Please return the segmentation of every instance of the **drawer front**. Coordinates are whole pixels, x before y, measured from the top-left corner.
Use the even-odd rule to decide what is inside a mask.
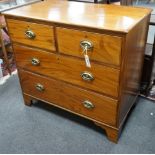
[[[55,46],[54,35],[53,28],[54,27],[50,26],[39,24],[28,22],[15,20],[11,19],[7,19],[7,22],[9,30],[10,35],[13,42],[23,43],[24,44],[40,48],[47,49],[53,51],[55,51]]]
[[[74,56],[80,57],[84,57],[82,45],[88,45],[83,43],[85,43],[92,44],[93,47],[87,52],[91,60],[94,60],[109,64],[115,65],[118,66],[120,65],[120,59],[122,42],[122,38],[108,35],[94,33],[81,31],[69,29],[61,28],[57,28],[56,31],[57,32],[58,44],[59,52],[62,53]]]
[[[84,61],[63,56],[37,50],[29,48],[23,47],[17,46],[19,45],[14,45],[14,48],[17,65],[18,66],[37,73],[55,78],[61,80],[80,86],[89,89],[102,93],[112,96],[116,97],[118,96],[119,70],[92,63],[92,67],[90,68],[85,67],[85,63]],[[38,60],[39,61],[38,65],[34,64],[34,61],[36,64]],[[91,79],[91,75],[93,76],[94,79]],[[89,73],[91,74],[90,76]]]
[[[47,101],[67,109],[74,112],[78,113],[96,120],[115,126],[116,124],[116,117],[117,101],[90,91],[87,91],[71,85],[63,83],[63,82],[52,79],[46,78],[42,76],[36,75],[29,72],[26,72],[22,70],[19,70],[19,72],[22,88],[24,93],[29,94],[33,96],[42,100]]]

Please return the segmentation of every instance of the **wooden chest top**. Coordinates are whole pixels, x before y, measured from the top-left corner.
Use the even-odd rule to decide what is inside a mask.
[[[129,32],[137,23],[148,15],[152,11],[150,10],[152,9],[121,6],[111,5],[105,5],[88,3],[76,2],[72,2],[57,0],[47,0],[42,2],[27,6],[8,11],[4,13],[6,15],[26,18],[39,20],[42,21],[52,22],[54,24],[60,24],[77,26],[82,27],[99,29],[104,30],[120,32],[125,33]]]

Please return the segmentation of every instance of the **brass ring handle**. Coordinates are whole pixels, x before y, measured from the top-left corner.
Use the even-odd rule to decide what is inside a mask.
[[[35,86],[38,91],[43,92],[45,90],[44,86],[38,83],[37,82],[36,86]]]
[[[27,30],[26,29],[25,34],[28,39],[34,39],[36,37],[35,33],[31,30]]]
[[[88,50],[92,50],[93,48],[93,43],[89,41],[85,40],[84,40],[80,42],[80,45],[83,50],[87,49]]]
[[[83,102],[84,107],[88,109],[93,109],[95,107],[94,104],[87,100]]]
[[[91,73],[84,71],[86,72],[82,72],[81,75],[82,79],[86,81],[93,81],[94,79],[93,75]]]
[[[32,58],[31,60],[31,64],[35,66],[38,66],[40,64],[40,60],[36,58]]]

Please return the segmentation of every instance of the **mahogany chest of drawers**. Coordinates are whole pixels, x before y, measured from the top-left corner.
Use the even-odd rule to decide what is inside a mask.
[[[117,142],[119,136],[124,122],[131,108],[134,103],[139,92],[139,87],[145,46],[148,28],[148,24],[151,10],[143,8],[136,8],[110,5],[92,4],[54,0],[52,1],[49,0],[9,11],[4,13],[12,42],[20,80],[25,104],[30,106],[31,100],[35,99],[43,101],[86,118],[91,120],[106,130],[107,135],[110,140]]]

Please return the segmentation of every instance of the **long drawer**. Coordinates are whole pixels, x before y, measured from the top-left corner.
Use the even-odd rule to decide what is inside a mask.
[[[92,90],[112,96],[116,97],[118,96],[119,78],[119,70],[112,68],[93,63],[91,68],[87,68],[85,65],[85,62],[79,59],[75,59],[63,56],[34,49],[25,47],[17,46],[19,45],[14,45],[14,49],[17,65],[22,68],[26,69],[30,71],[58,79],[64,81],[68,82],[72,84],[76,85]]]
[[[117,103],[117,100],[112,99],[104,96],[90,91],[87,91],[63,82],[41,76],[28,72],[21,70],[19,70],[20,79],[22,87],[24,93],[32,95],[34,97],[38,98],[42,100],[47,101],[69,110],[102,122],[107,123],[110,125],[115,126],[116,124]]]
[[[40,48],[47,49],[53,51],[55,51],[55,44],[54,35],[54,31],[52,26],[44,25],[30,22],[14,20],[12,19],[7,19],[7,23],[9,30],[10,35],[13,42],[16,42]]]
[[[81,48],[86,46],[84,45],[88,45],[88,49],[87,53],[92,61],[93,60],[94,60],[109,64],[115,65],[118,66],[120,65],[122,42],[122,38],[117,36],[113,36],[104,34],[100,34],[92,32],[81,31],[77,30],[62,28],[56,28],[56,31],[58,40],[58,44],[59,52],[62,53],[69,55],[80,57],[84,58],[83,48]]]

